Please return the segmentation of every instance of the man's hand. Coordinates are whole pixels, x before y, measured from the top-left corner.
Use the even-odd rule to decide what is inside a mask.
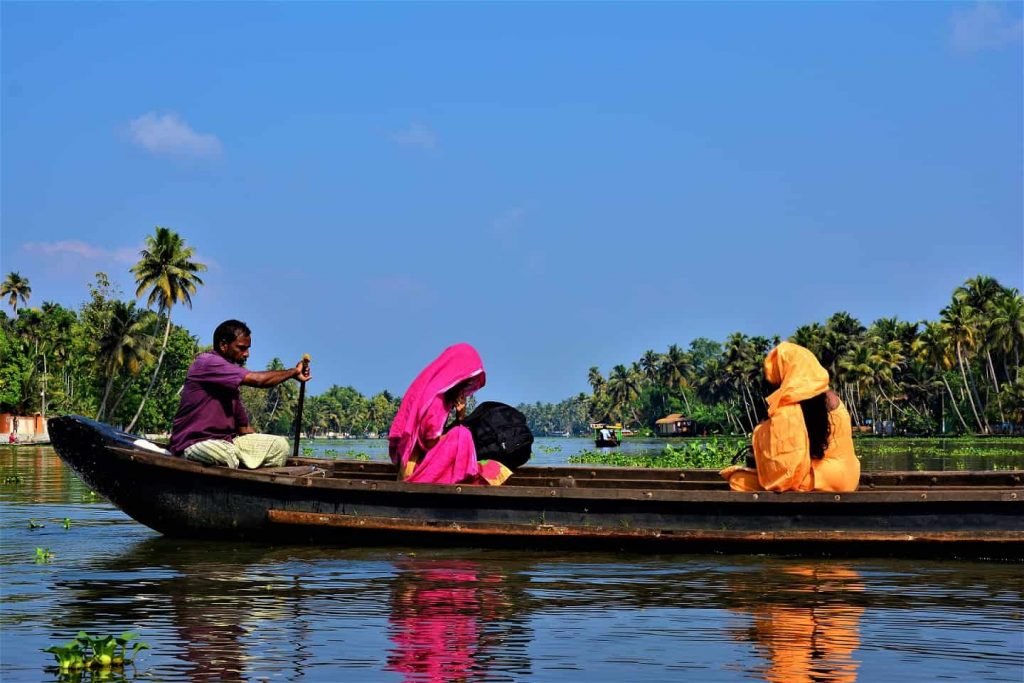
[[[311,374],[308,360],[303,359],[299,361],[295,368],[295,378],[302,382],[308,382],[311,378]]]

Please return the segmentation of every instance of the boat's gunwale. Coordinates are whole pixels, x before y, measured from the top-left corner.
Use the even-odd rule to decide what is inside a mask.
[[[699,490],[644,489],[643,485],[618,488],[592,488],[584,486],[482,486],[463,484],[426,484],[374,479],[360,479],[357,475],[343,478],[300,476],[258,470],[234,469],[205,465],[174,456],[147,452],[132,447],[110,444],[105,447],[113,456],[149,466],[193,473],[211,479],[241,480],[285,487],[332,490],[343,489],[407,494],[412,497],[445,495],[461,497],[547,499],[555,498],[603,501],[658,502],[680,502],[774,504],[870,504],[923,504],[966,501],[1011,503],[1024,501],[1024,486],[980,486],[944,490],[941,486],[859,490],[847,493],[813,492],[738,492],[726,490]]]

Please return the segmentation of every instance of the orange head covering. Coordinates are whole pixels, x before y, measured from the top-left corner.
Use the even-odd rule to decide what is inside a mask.
[[[783,342],[769,352],[764,362],[765,378],[771,383],[780,387],[767,397],[768,416],[774,416],[778,409],[783,406],[796,404],[826,391],[829,383],[829,375],[816,358],[808,349],[790,342]]]

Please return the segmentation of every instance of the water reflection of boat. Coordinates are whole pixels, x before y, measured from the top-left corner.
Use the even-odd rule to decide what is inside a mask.
[[[715,471],[630,468],[523,467],[502,487],[420,485],[397,482],[391,464],[294,459],[289,467],[250,471],[201,466],[136,443],[135,438],[84,418],[66,417],[51,420],[50,429],[58,454],[88,485],[141,523],[170,536],[274,539],[288,542],[323,541],[351,546],[395,543],[465,545],[587,546],[666,550],[745,550],[799,552],[971,555],[1014,558],[1024,555],[1023,472],[929,472],[865,473],[855,493],[733,493]]]
[[[917,665],[926,672],[945,655],[957,626],[978,627],[1003,645],[977,640],[958,641],[956,658],[976,658],[976,670],[960,670],[960,680],[992,680],[1019,670],[1013,614],[1023,597],[1018,565],[1009,563],[812,560],[756,557],[660,557],[554,552],[424,550],[414,556],[392,548],[378,550],[199,542],[156,538],[131,545],[115,555],[98,554],[77,572],[62,572],[45,581],[53,588],[51,603],[21,603],[21,610],[52,606],[33,618],[61,634],[81,628],[117,633],[131,625],[154,647],[144,663],[163,680],[325,680],[381,678],[367,674],[386,668],[410,681],[525,681],[587,676],[563,668],[567,663],[597,674],[618,652],[571,649],[600,637],[599,621],[612,622],[622,638],[636,648],[637,680],[676,680],[683,667],[721,655],[744,662],[750,680],[836,683],[853,679],[870,656],[878,672],[883,652],[904,659],[900,674]],[[648,649],[666,628],[675,640],[674,650]],[[985,663],[992,652],[1008,653],[996,675]],[[429,676],[448,666],[468,671],[465,676]],[[706,655],[708,641],[725,646]],[[871,631],[864,631],[865,615],[871,615]]]

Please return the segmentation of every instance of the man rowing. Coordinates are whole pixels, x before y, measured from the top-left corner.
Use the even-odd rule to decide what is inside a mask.
[[[240,385],[269,388],[293,378],[306,383],[311,377],[308,362],[300,361],[294,368],[282,370],[251,371],[243,367],[250,353],[251,331],[244,322],[232,319],[223,322],[215,329],[212,350],[199,354],[188,370],[177,413],[173,422],[170,444],[171,453],[206,464],[255,469],[259,467],[283,465],[289,453],[289,441],[283,436],[255,433],[240,397]]]

